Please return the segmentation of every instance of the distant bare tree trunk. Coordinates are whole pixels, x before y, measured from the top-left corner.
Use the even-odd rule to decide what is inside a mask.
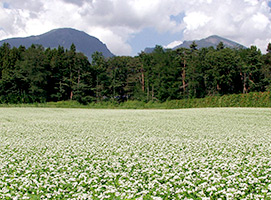
[[[99,79],[97,74],[96,79],[96,102],[100,101],[99,100],[99,87],[98,89]]]
[[[72,100],[73,96],[73,91],[71,91],[70,96],[70,100]]]
[[[246,81],[246,75],[245,73],[243,80],[244,78],[243,83],[243,92],[244,94],[248,92],[247,89],[245,79]]]
[[[142,90],[144,93],[145,89],[145,83],[143,69],[143,65],[141,68],[142,82]]]
[[[154,86],[152,84],[152,102],[154,99]]]
[[[186,75],[186,65],[184,60],[184,67],[182,75],[182,81],[184,93],[186,90],[186,85],[185,81]]]
[[[218,83],[217,85],[217,90],[220,91],[221,89]]]
[[[249,93],[248,92],[248,91],[246,83],[246,77],[247,79],[246,74],[247,73],[242,74],[244,73],[240,72],[242,83],[243,81],[243,94]]]

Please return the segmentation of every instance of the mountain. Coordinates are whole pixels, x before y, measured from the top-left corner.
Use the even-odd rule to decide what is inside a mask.
[[[62,28],[58,29],[55,29],[43,34],[37,36],[33,36],[22,38],[15,38],[7,39],[0,41],[0,46],[4,43],[8,43],[12,46],[19,47],[21,44],[27,48],[34,44],[39,44],[46,48],[50,47],[51,48],[58,48],[59,45],[64,47],[65,49],[69,49],[72,43],[74,43],[78,52],[82,52],[87,56],[89,60],[91,60],[91,56],[94,52],[99,51],[97,52],[102,52],[105,57],[110,57],[114,56],[108,49],[105,44],[103,44],[100,40],[81,31],[76,30],[71,28]]]
[[[246,47],[240,44],[225,38],[218,36],[214,35],[200,40],[194,40],[197,45],[198,45],[197,48],[199,49],[205,47],[212,47],[216,48],[219,43],[222,42],[226,46],[224,47],[235,48],[246,48]],[[192,41],[184,41],[183,43],[173,48],[173,50],[180,48],[190,48],[190,45],[194,42]],[[146,48],[145,48],[144,52],[146,53],[150,53],[153,52],[154,48],[148,48],[150,47]]]
[[[197,48],[209,47],[213,46],[212,47],[216,48],[219,43],[222,42],[226,46],[224,47],[235,48],[245,48],[244,46],[235,42],[224,38],[216,35],[215,35],[199,40],[195,40],[195,43],[198,45]],[[190,45],[194,42],[192,41],[184,41],[182,44],[175,47],[172,49],[185,48],[190,48]]]
[[[149,47],[148,47],[144,49],[144,53],[148,54],[153,52],[155,48]]]

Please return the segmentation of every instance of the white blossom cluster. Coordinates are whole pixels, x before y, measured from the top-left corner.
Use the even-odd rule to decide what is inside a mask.
[[[172,110],[108,110],[74,109],[30,108],[0,108],[0,199],[159,199],[271,199],[271,109],[241,108],[219,108]]]

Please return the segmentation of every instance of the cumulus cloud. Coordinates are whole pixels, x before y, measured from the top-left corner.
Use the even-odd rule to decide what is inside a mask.
[[[150,0],[148,1],[142,0],[81,0],[77,1],[73,0],[49,0],[45,1],[33,0],[27,0],[23,1],[17,0],[4,0],[4,2],[1,1],[2,5],[9,4],[8,8],[1,7],[1,16],[0,26],[2,29],[0,37],[20,36],[35,35],[40,34],[54,28],[63,27],[73,27],[84,31],[98,38],[108,45],[109,49],[114,53],[118,55],[126,54],[130,54],[132,50],[127,41],[135,34],[147,27],[152,27],[161,32],[175,29],[176,23],[170,19],[171,14],[178,14],[178,9],[174,6],[175,0],[170,0],[167,2],[160,0]]]
[[[167,48],[171,49],[183,43],[181,42],[183,41],[174,41],[169,44],[163,47],[166,48],[167,50]]]
[[[201,12],[190,12],[192,13],[187,13],[183,20],[186,25],[186,30],[189,31],[187,30],[191,31],[199,29],[201,27],[206,26],[206,25],[212,18],[205,14]]]
[[[270,9],[268,5],[268,0],[226,0],[222,2],[219,0],[191,0],[189,1],[181,0],[105,0],[25,0],[0,0],[0,39],[15,36],[37,35],[48,31],[54,28],[65,27],[70,27],[82,30],[98,38],[107,45],[112,52],[117,55],[126,55],[132,53],[132,48],[128,43],[131,38],[142,30],[148,28],[152,28],[159,32],[180,33],[180,40],[191,40],[203,38],[214,34],[231,39],[247,46],[256,45],[264,51],[267,43],[271,41],[271,18]],[[183,16],[178,21],[173,16]],[[169,45],[168,47],[178,43],[179,41]]]
[[[268,1],[260,0],[228,0],[223,2],[222,4],[220,0],[214,0],[208,4],[204,3],[200,4],[200,3],[195,6],[192,6],[188,9],[184,18],[185,27],[184,32],[184,39],[198,39],[206,37],[214,34],[231,39],[247,46],[254,45],[258,46],[264,53],[268,42],[271,42],[271,17],[270,8],[268,5]],[[186,20],[186,18],[190,19],[190,18],[194,19],[191,15],[196,12],[196,13],[200,11],[202,17],[198,17],[199,22],[195,22],[192,20]]]

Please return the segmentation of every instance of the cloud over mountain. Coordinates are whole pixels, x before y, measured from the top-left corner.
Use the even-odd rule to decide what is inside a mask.
[[[271,14],[268,0],[226,0],[222,2],[221,0],[192,0],[188,1],[182,0],[106,0],[48,0],[44,1],[40,0],[0,0],[0,39],[17,36],[37,35],[55,28],[64,27],[72,27],[86,32],[98,38],[108,45],[109,49],[115,54],[120,55],[131,53],[132,49],[131,44],[128,43],[135,35],[147,28],[153,28],[158,32],[180,33],[180,40],[187,40],[203,38],[214,34],[234,40],[247,46],[254,44],[264,50],[271,39]]]

